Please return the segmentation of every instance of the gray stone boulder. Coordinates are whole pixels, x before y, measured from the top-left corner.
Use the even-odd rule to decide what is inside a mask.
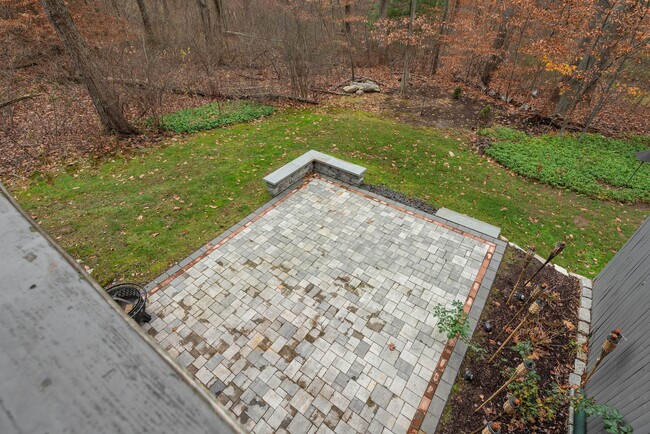
[[[368,80],[363,82],[351,82],[350,85],[343,87],[343,91],[347,93],[356,93],[360,90],[364,92],[380,92],[380,87],[375,83]]]

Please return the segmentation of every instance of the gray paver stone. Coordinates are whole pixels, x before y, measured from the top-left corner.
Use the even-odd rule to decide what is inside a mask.
[[[370,397],[373,402],[377,403],[380,407],[387,408],[388,405],[393,395],[393,393],[382,385],[377,385],[373,390]]]

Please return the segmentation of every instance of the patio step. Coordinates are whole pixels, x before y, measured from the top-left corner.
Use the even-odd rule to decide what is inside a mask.
[[[468,216],[451,210],[446,208],[441,208],[436,212],[436,216],[443,218],[457,224],[461,225],[478,232],[497,239],[500,233],[500,228]]]

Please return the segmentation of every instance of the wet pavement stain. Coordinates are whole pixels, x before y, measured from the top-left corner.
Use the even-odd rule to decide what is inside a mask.
[[[294,348],[292,348],[286,345],[281,348],[281,349],[278,354],[283,358],[285,362],[289,363],[294,360],[297,355],[298,355]]]
[[[229,345],[225,342],[222,339],[217,346],[215,348],[216,352],[217,352],[220,354],[224,353],[229,347]]]
[[[184,347],[191,343],[193,347],[193,349],[197,347],[200,343],[204,342],[204,339],[194,331],[190,331],[190,332],[186,337],[181,340],[181,345]]]
[[[366,327],[376,332],[381,332],[385,326],[385,322],[382,320],[378,318],[378,313],[374,313],[369,316],[366,326]]]

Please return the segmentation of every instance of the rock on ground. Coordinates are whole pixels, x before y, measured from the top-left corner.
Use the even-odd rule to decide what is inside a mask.
[[[364,82],[351,82],[350,85],[343,87],[343,91],[347,93],[356,93],[360,90],[364,92],[380,92],[379,85],[371,81]]]

